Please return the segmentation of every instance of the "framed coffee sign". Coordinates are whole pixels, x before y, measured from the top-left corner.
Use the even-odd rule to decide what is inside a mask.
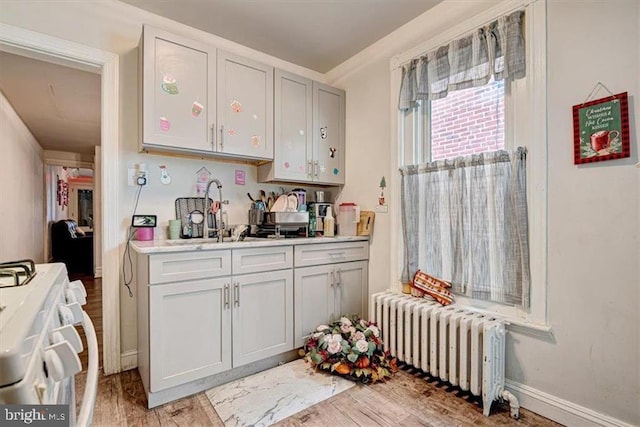
[[[573,106],[574,148],[574,164],[588,163],[621,158],[630,157],[630,147],[628,101],[627,92],[614,95]]]

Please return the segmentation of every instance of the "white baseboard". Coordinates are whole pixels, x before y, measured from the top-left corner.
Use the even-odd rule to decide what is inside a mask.
[[[513,393],[518,399],[521,407],[531,411],[567,426],[592,427],[600,427],[604,426],[619,427],[633,427],[633,425],[604,414],[595,411],[522,384],[507,379],[505,385],[507,390]]]
[[[101,278],[102,276],[102,267],[97,267],[95,268],[94,277],[97,278]]]
[[[124,371],[133,369],[137,367],[137,350],[133,350],[127,352],[121,353],[121,370]]]

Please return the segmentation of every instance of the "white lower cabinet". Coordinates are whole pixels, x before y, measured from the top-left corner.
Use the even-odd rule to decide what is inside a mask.
[[[304,345],[308,337],[318,326],[335,320],[344,315],[363,315],[367,296],[368,270],[368,261],[356,261],[351,262],[296,268],[294,273],[295,317],[295,337],[294,346],[299,347]]]
[[[231,310],[225,306],[225,291],[229,284],[229,278],[218,278],[149,286],[150,391],[155,392],[231,369]]]
[[[363,314],[366,308],[367,295],[368,245],[366,241],[238,248],[222,250],[207,250],[137,254],[138,366],[150,408],[205,389],[212,376],[280,355],[303,345],[307,337],[317,326],[338,318],[342,315]]]
[[[293,274],[292,269],[256,274],[250,274],[233,277],[233,319],[232,323],[233,335],[233,367],[237,367],[288,351],[293,349]]]

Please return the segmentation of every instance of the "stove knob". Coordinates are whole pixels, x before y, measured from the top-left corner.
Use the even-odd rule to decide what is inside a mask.
[[[81,339],[74,326],[69,324],[52,330],[52,339],[53,343],[58,343],[63,341],[67,341],[77,353],[83,352],[83,344]]]
[[[57,382],[80,372],[82,369],[81,363],[75,351],[72,347],[70,343],[66,341],[63,341],[44,348],[44,359],[47,365],[49,374],[52,379]]]
[[[47,390],[47,385],[44,383],[37,383],[35,386],[36,393],[41,404],[43,404],[46,390]]]
[[[71,325],[80,324],[83,319],[83,312],[82,308],[78,302],[73,303],[64,305],[65,304],[60,304],[58,308],[59,310],[59,315],[62,325]]]
[[[65,296],[67,303],[77,302],[81,305],[85,305],[87,301],[86,298],[87,295],[86,290],[83,284],[80,280],[77,280],[68,284],[65,289]]]

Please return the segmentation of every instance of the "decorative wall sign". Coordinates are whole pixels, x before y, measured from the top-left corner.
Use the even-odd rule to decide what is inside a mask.
[[[162,184],[167,185],[171,183],[171,178],[168,173],[166,166],[167,165],[160,165],[159,167],[161,171],[161,173],[160,180]]]
[[[244,170],[235,170],[235,184],[238,185],[245,185],[246,181],[246,177],[245,172]]]
[[[630,157],[630,146],[627,92],[614,95],[573,106],[574,146],[574,164],[588,163]]]

